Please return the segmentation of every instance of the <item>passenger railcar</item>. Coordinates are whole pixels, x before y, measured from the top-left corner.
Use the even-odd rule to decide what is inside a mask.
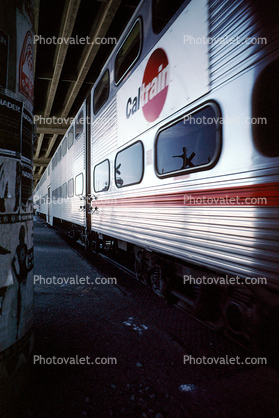
[[[262,331],[263,324],[272,324],[269,317],[278,318],[279,200],[278,172],[279,160],[277,110],[279,55],[279,38],[275,3],[259,1],[197,0],[172,2],[144,0],[139,5],[103,69],[82,109],[90,123],[83,126],[81,139],[75,138],[73,149],[58,157],[60,147],[51,161],[47,183],[51,198],[39,212],[50,215],[49,220],[56,218],[78,227],[85,242],[97,249],[110,245],[116,250],[134,254],[137,277],[153,287],[156,293],[181,303],[216,328],[224,327],[232,335],[242,340],[255,340]],[[80,173],[84,177],[79,200],[77,189],[71,197],[69,180],[73,179],[76,189]],[[40,198],[46,180],[42,179],[34,193]],[[61,144],[69,142],[71,126]],[[229,278],[238,280],[239,284],[228,284]],[[70,172],[74,166],[79,166],[76,172]],[[57,169],[52,163],[57,158]],[[79,124],[80,114],[74,124]]]

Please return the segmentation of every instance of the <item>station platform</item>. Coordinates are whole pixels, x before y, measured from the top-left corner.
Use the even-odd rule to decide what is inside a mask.
[[[117,286],[75,251],[43,221],[35,219],[34,239],[35,257],[34,280],[35,346],[31,363],[32,379],[24,397],[19,400],[7,417],[141,417],[159,418],[176,417],[276,417],[279,405],[278,401],[279,386],[278,370],[268,366],[244,366],[192,364],[184,362],[185,356],[200,357],[205,353],[184,347],[164,328],[164,324],[155,318]]]

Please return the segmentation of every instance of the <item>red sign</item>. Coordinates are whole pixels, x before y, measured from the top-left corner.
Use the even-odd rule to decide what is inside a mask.
[[[19,90],[24,96],[28,98],[33,105],[34,82],[33,65],[33,48],[32,35],[30,31],[28,31],[25,37],[21,53],[19,65]]]

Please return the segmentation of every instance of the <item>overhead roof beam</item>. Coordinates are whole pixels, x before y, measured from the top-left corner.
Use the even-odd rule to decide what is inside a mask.
[[[89,35],[92,44],[86,44],[80,60],[78,64],[78,74],[77,79],[71,86],[68,91],[65,101],[63,105],[63,109],[61,117],[67,117],[82,85],[94,59],[99,49],[100,45],[93,42],[97,37],[104,37],[112,21],[121,2],[121,0],[110,0],[106,3],[103,3],[101,7],[99,12],[94,21],[97,22],[92,28]],[[50,142],[45,156],[48,157],[55,142],[58,135],[54,135],[54,136]]]
[[[103,3],[101,7],[98,15],[95,20],[98,23],[92,27],[89,37],[90,37],[91,43],[86,45],[78,65],[78,74],[77,79],[71,86],[68,92],[65,100],[63,106],[62,116],[67,116],[69,113],[73,104],[84,81],[94,59],[100,47],[100,44],[95,44],[94,41],[97,38],[104,38],[106,34],[112,21],[121,2],[121,0],[110,0],[106,3]]]
[[[57,44],[55,52],[54,61],[54,70],[52,78],[48,89],[46,107],[45,106],[44,116],[45,118],[49,117],[52,108],[60,78],[67,52],[69,43],[64,43]],[[65,3],[65,6],[63,14],[59,32],[59,38],[69,38],[71,37],[81,0],[70,0]],[[38,142],[35,157],[38,158],[40,153],[42,142]],[[52,149],[49,150],[49,154]]]
[[[58,136],[58,134],[54,134],[49,143],[48,148],[45,155],[45,158],[48,158],[55,143]]]
[[[40,134],[38,140],[36,150],[34,157],[34,158],[38,158],[39,156],[40,150],[42,146],[44,135],[42,134]]]
[[[39,159],[33,159],[33,165],[36,166],[40,166],[45,167],[49,164],[50,160],[50,158],[41,158]]]
[[[44,114],[45,117],[49,117],[54,100],[61,74],[68,49],[69,43],[62,42],[62,43],[57,45],[56,48],[54,60],[54,70],[52,78],[47,95],[47,101]],[[66,6],[63,13],[62,20],[59,33],[59,38],[68,39],[71,37],[81,0],[69,0],[66,2]]]
[[[68,124],[63,124],[59,125],[55,124],[37,124],[36,131],[37,134],[60,134],[64,135],[70,125]]]

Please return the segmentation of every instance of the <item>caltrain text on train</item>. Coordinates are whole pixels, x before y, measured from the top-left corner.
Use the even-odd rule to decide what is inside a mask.
[[[147,121],[152,122],[158,118],[164,106],[168,90],[169,82],[169,65],[167,56],[164,50],[159,48],[153,52],[148,61],[145,69],[141,86],[138,89],[138,93],[134,98],[130,97],[128,98],[126,106],[126,117],[128,119],[138,111],[142,106],[143,113]]]

